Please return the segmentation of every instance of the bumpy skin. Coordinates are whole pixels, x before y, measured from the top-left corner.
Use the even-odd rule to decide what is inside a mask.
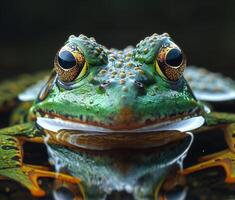
[[[210,128],[219,126],[225,129],[230,151],[234,151],[234,138],[233,140],[235,115],[226,113],[222,114],[218,113],[205,113],[203,104],[197,101],[186,81],[182,75],[175,81],[167,79],[165,75],[157,68],[157,59],[160,55],[161,48],[173,43],[172,39],[166,34],[160,35],[154,34],[140,42],[135,48],[127,48],[122,51],[111,49],[110,50],[99,44],[92,38],[81,35],[79,37],[71,36],[64,46],[78,50],[84,56],[87,67],[83,76],[79,76],[71,82],[63,82],[58,74],[54,71],[31,108],[28,118],[29,122],[20,124],[2,129],[0,131],[1,146],[0,151],[0,175],[6,178],[14,179],[30,189],[31,193],[39,196],[44,194],[37,183],[37,177],[55,177],[63,181],[73,183],[80,183],[80,179],[63,174],[56,174],[38,166],[30,166],[23,163],[22,143],[26,141],[43,143],[43,138],[48,138],[48,133],[51,138],[46,142],[54,144],[55,152],[62,150],[62,155],[66,150],[65,146],[70,147],[75,147],[65,139],[71,135],[81,134],[84,136],[90,135],[89,140],[92,140],[92,134],[64,130],[57,132],[49,131],[38,127],[35,122],[39,116],[52,119],[56,117],[68,121],[78,122],[87,125],[95,125],[99,127],[103,127],[122,132],[122,137],[113,136],[112,131],[108,133],[114,143],[118,140],[124,142],[128,140],[130,144],[134,143],[128,139],[129,135],[124,138],[125,130],[129,130],[167,121],[171,122],[196,115],[203,115],[206,119],[205,127]],[[235,163],[231,162],[218,162],[215,157],[211,157],[213,164],[209,161],[202,165],[185,170],[185,174],[193,172],[203,168],[222,164],[226,169],[233,169]],[[156,137],[152,137],[154,133],[148,138],[148,142],[157,137],[165,141],[169,141],[173,138],[166,134],[167,137],[163,137],[162,133],[156,132]],[[24,112],[20,108],[13,117],[14,123],[24,121],[17,119],[18,113]],[[235,155],[230,152],[230,154],[219,155],[223,160],[229,159]],[[106,167],[108,164],[106,158],[99,157]],[[185,64],[185,59],[181,65],[178,73],[181,73]],[[69,172],[79,177],[79,173],[73,172],[73,164]],[[229,170],[227,176],[234,176],[234,170]],[[177,78],[177,73],[170,74],[171,79]],[[174,68],[169,71],[164,68],[168,76]],[[104,144],[105,138],[102,139],[103,135],[99,140]],[[89,188],[85,190],[87,194],[91,192]],[[148,186],[156,183],[151,180]],[[99,185],[99,181],[95,180],[94,184]],[[81,169],[85,169],[87,164],[84,164]],[[228,178],[227,180],[234,181],[234,179]],[[113,168],[114,174],[118,174]],[[63,148],[57,144],[64,145]],[[142,132],[138,135],[144,135]],[[145,141],[142,137],[138,137]],[[71,155],[75,155],[72,151]]]

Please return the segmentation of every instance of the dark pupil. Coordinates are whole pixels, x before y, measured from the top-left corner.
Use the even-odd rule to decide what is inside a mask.
[[[61,51],[63,52],[59,52],[58,59],[58,61],[61,67],[65,69],[69,69],[76,65],[76,60],[74,56],[73,56],[71,52],[67,51]]]
[[[178,49],[171,49],[168,53],[166,57],[166,64],[168,64],[168,65],[177,67],[178,66],[182,63],[183,55],[182,57],[182,52]]]

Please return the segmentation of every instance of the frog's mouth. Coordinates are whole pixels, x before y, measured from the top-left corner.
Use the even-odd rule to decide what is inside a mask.
[[[106,122],[85,119],[85,120],[76,117],[72,117],[48,111],[38,110],[35,112],[34,119],[36,118],[37,124],[43,128],[50,131],[57,132],[60,130],[75,130],[80,131],[108,133],[111,132],[138,132],[161,131],[169,131],[173,130],[182,132],[189,131],[196,129],[201,126],[204,122],[204,118],[202,116],[202,109],[196,108],[189,112],[185,112],[180,114],[172,115],[174,116],[157,117],[154,119],[149,119],[142,118],[136,119],[133,115],[128,112],[130,110],[123,110],[126,112],[119,112],[122,114],[113,118],[113,121]]]
[[[46,133],[57,141],[70,146],[93,150],[108,150],[118,148],[137,148],[139,149],[153,147],[160,147],[169,143],[180,140],[186,137],[188,132],[198,128],[202,126],[206,120],[201,116],[196,116],[189,118],[183,118],[173,121],[167,121],[138,128],[130,129],[112,129],[99,126],[91,125],[86,124],[73,121],[66,120],[58,117],[50,118],[47,116],[39,116],[36,121],[39,126],[44,129],[45,133]]]
[[[174,121],[166,121],[138,128],[132,129],[125,129],[117,130],[103,127],[99,126],[91,125],[86,124],[73,121],[66,120],[58,117],[51,118],[47,117],[37,117],[37,124],[44,129],[54,132],[58,132],[61,130],[72,130],[94,132],[107,133],[112,132],[124,132],[129,133],[144,132],[171,131],[177,131],[184,132],[191,131],[200,127],[204,124],[205,120],[202,116],[196,116],[194,117],[181,119],[177,119]]]

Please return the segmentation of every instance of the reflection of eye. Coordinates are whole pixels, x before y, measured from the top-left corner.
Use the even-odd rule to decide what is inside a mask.
[[[166,192],[166,190],[163,194],[162,192],[161,194],[162,190],[159,195],[161,197],[158,199],[165,200],[171,200],[182,199],[186,199],[184,198],[187,194],[187,192],[186,188],[185,188],[181,186],[177,186],[171,189],[171,190]]]
[[[185,196],[187,196],[187,193],[186,180],[185,178],[180,172],[174,171],[179,169],[177,168],[173,168],[165,178],[165,179],[161,185],[158,186],[160,187],[156,187],[155,192],[155,199],[162,200],[172,200],[185,199]]]
[[[159,52],[157,57],[156,64],[156,69],[157,71],[162,77],[167,79],[171,81],[177,81],[182,76],[184,69],[186,65],[186,60],[182,52],[177,46],[173,45],[172,46],[162,47]]]
[[[86,74],[87,68],[86,64],[85,59],[81,52],[77,50],[73,50],[66,46],[59,51],[55,59],[55,69],[61,80],[65,82],[70,82],[76,79],[76,78],[80,78]]]
[[[55,197],[57,197],[54,199],[65,199],[82,200],[86,199],[85,196],[84,190],[82,185],[80,184],[74,184],[66,182],[60,180],[56,180],[54,184],[54,190],[53,192]]]

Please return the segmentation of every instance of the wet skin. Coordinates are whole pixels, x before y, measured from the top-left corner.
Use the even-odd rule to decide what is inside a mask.
[[[235,117],[233,114],[212,112],[201,102],[197,100],[184,77],[183,73],[186,66],[186,58],[179,46],[175,44],[168,34],[159,35],[155,34],[137,44],[135,48],[127,48],[123,50],[109,49],[97,43],[94,38],[89,38],[83,35],[77,37],[71,36],[65,44],[58,52],[55,58],[55,65],[48,81],[37,96],[28,113],[27,122],[8,127],[0,130],[0,139],[1,143],[0,156],[2,160],[0,164],[0,175],[6,178],[14,179],[30,189],[33,195],[43,196],[44,192],[37,184],[37,177],[52,177],[73,183],[80,183],[80,177],[76,178],[61,173],[59,176],[40,167],[23,164],[22,143],[26,141],[43,143],[45,138],[48,144],[61,145],[79,150],[79,148],[94,150],[104,150],[116,148],[137,148],[158,147],[185,138],[188,131],[196,130],[198,132],[203,129],[218,127],[224,128],[230,150],[228,154],[219,155],[222,162],[215,161],[214,156],[201,164],[185,170],[185,174],[204,168],[216,165],[233,166],[232,161],[224,165],[223,158],[232,158],[234,149],[234,141],[233,137]],[[233,171],[227,169],[227,180],[233,182]],[[231,82],[230,88],[234,88]]]

